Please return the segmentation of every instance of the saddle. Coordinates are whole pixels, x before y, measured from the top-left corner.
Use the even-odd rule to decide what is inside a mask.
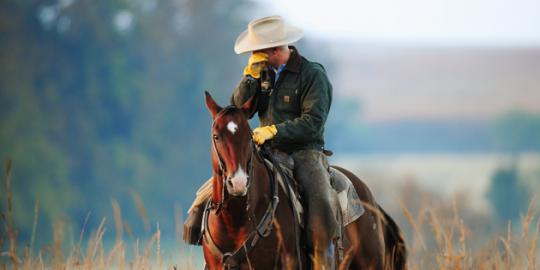
[[[331,166],[328,168],[332,188],[337,192],[342,218],[342,227],[344,227],[358,219],[365,211],[361,201],[352,183],[348,177],[337,169]],[[298,224],[303,228],[304,226],[304,220],[303,216],[304,210],[303,202],[297,181],[294,181],[293,171],[294,165],[294,160],[288,155],[282,152],[274,151],[273,154],[274,160],[278,162],[283,175],[277,172],[273,169],[276,179],[281,187],[289,197],[295,211]],[[266,159],[267,166],[274,169],[274,165],[270,160]],[[289,179],[284,179],[285,177]]]

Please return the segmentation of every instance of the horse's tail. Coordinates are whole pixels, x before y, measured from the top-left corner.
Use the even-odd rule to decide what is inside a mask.
[[[379,210],[384,216],[385,222],[384,231],[385,239],[385,243],[387,254],[390,254],[390,260],[389,264],[391,266],[384,269],[390,269],[403,270],[407,269],[407,251],[404,238],[402,232],[398,226],[395,222],[384,210],[379,204],[378,206]]]

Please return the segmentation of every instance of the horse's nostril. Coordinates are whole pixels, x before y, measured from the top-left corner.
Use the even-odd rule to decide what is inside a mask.
[[[227,183],[230,187],[231,186],[233,185],[232,181],[233,180],[229,179],[228,178]]]

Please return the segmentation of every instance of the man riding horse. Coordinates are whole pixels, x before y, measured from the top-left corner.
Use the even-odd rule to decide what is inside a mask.
[[[231,104],[241,107],[250,97],[254,98],[261,126],[253,129],[253,141],[259,145],[268,143],[274,152],[290,156],[294,162],[294,178],[298,181],[306,209],[306,236],[307,244],[311,251],[315,268],[330,269],[333,260],[332,241],[337,235],[339,227],[338,221],[337,196],[330,184],[329,166],[324,152],[324,126],[329,112],[332,99],[332,88],[324,68],[321,64],[308,60],[300,54],[297,48],[289,45],[301,39],[303,35],[301,30],[285,23],[280,16],[269,16],[249,22],[247,30],[238,35],[234,49],[237,54],[252,53],[244,70],[242,79],[232,95]],[[193,206],[185,226],[199,229],[202,213],[202,200]],[[191,243],[196,242],[192,238]]]

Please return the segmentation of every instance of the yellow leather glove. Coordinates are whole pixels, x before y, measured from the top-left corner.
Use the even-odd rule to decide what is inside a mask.
[[[252,138],[257,145],[262,145],[266,141],[272,139],[277,133],[277,129],[275,125],[270,125],[272,126],[267,126],[259,127],[254,129]]]
[[[256,52],[251,55],[248,61],[248,63],[244,70],[243,76],[248,75],[256,79],[260,79],[260,73],[265,67],[268,60],[268,54],[261,52]]]

